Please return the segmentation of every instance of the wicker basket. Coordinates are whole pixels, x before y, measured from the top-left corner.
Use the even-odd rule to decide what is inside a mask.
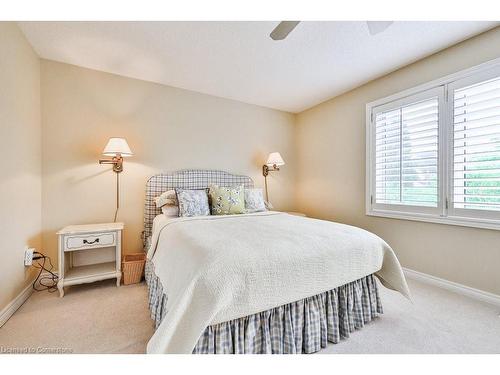
[[[126,285],[137,283],[141,281],[144,271],[146,256],[144,252],[139,253],[129,254],[125,255],[122,263],[123,279],[123,284]]]

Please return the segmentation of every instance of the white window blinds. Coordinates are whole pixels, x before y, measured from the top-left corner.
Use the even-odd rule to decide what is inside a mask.
[[[455,208],[463,209],[486,210],[500,211],[500,77],[498,77],[455,90],[453,98],[453,200]]]
[[[438,96],[410,103],[386,110],[375,114],[375,203],[382,204],[393,204],[413,206],[438,207],[438,135],[439,105]]]
[[[367,178],[366,211],[367,215],[435,222],[495,229],[500,230],[500,59],[465,70],[367,104]]]

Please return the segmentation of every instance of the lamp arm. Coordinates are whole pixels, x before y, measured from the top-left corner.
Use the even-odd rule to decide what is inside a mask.
[[[112,164],[113,166],[113,171],[117,173],[121,173],[123,170],[123,158],[119,153],[118,155],[113,157],[110,159],[101,159],[99,160],[99,164]]]
[[[263,176],[266,177],[269,173],[270,172],[274,171],[278,171],[280,170],[279,165],[278,167],[275,163],[272,167],[270,167],[266,164],[264,164],[263,167]]]

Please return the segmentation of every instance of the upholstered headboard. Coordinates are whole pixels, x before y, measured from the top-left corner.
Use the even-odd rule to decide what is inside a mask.
[[[177,188],[194,189],[199,189],[208,188],[210,184],[215,184],[221,186],[244,185],[246,189],[254,187],[254,182],[250,177],[241,175],[234,175],[227,172],[215,170],[183,170],[166,174],[153,175],[147,182],[146,189],[144,220],[144,230],[143,237],[144,241],[151,236],[153,219],[158,215],[161,214],[161,210],[155,206],[154,198],[160,195],[165,191]]]

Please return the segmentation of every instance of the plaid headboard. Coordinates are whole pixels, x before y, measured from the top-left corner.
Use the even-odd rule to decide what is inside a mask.
[[[199,189],[208,188],[212,183],[221,186],[244,185],[246,189],[254,187],[253,181],[249,176],[235,175],[223,171],[211,170],[181,170],[174,173],[154,175],[147,181],[146,188],[145,208],[144,217],[144,226],[143,241],[152,235],[152,225],[154,217],[161,214],[161,210],[155,206],[154,198],[160,195],[165,191],[177,188],[194,189]]]

